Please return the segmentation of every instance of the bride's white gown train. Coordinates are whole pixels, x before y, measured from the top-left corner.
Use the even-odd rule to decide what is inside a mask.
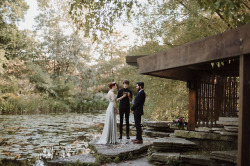
[[[100,140],[96,143],[99,144],[113,144],[118,142],[117,138],[117,126],[115,110],[114,108],[115,96],[112,90],[110,90],[107,95],[107,99],[109,100],[109,104],[107,108],[106,113],[105,122],[102,134]]]

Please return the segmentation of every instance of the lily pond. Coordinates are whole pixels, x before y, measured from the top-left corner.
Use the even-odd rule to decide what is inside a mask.
[[[63,158],[69,156],[89,153],[88,142],[100,136],[103,128],[103,124],[105,120],[105,111],[98,114],[83,113],[85,114],[70,113],[62,114],[46,114],[24,115],[0,115],[0,161],[14,161],[22,161],[33,160],[35,166],[41,166],[46,165],[47,160],[58,158]],[[133,123],[133,116],[130,114],[130,122]],[[119,119],[117,115],[117,123]]]

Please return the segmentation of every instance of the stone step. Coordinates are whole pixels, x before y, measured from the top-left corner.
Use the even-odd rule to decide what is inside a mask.
[[[221,135],[216,133],[200,132],[193,131],[179,130],[175,130],[174,135],[177,137],[185,138],[189,139],[193,139],[210,140],[214,140],[229,141],[233,141],[235,140],[235,136],[227,135]]]
[[[182,162],[183,165],[198,166],[209,166],[211,165],[211,161],[212,157],[211,156],[201,155],[181,155],[180,158]]]
[[[150,161],[164,162],[165,163],[169,161],[170,160],[179,160],[180,158],[180,153],[166,153],[154,152],[156,153],[152,153],[152,154],[149,158]]]
[[[171,124],[173,124],[173,122],[171,121],[146,121],[145,120],[144,125],[148,127],[159,128],[163,128],[161,127],[166,128],[170,128]]]
[[[48,165],[50,166],[59,165],[64,165],[66,166],[77,162],[78,164],[87,165],[95,165],[96,161],[95,157],[94,157],[90,154],[86,154],[84,155],[80,155],[72,156],[64,158],[56,159],[48,161]]]
[[[176,130],[174,128],[162,127],[155,127],[157,128],[151,127],[146,127],[147,129],[161,132],[173,132]]]
[[[171,133],[156,131],[148,129],[146,129],[143,131],[146,136],[151,137],[169,137],[169,136]]]
[[[216,120],[216,124],[227,126],[238,126],[238,117],[219,117],[219,119],[217,122]]]
[[[224,128],[226,131],[233,132],[237,132],[238,134],[238,125],[237,127],[235,126],[224,126]]]
[[[169,137],[165,138],[160,138],[153,141],[153,149],[157,151],[177,152],[183,152],[196,150],[197,148],[196,144],[192,142],[185,139],[179,138],[174,138]]]
[[[237,164],[237,150],[233,150],[235,151],[214,151],[210,153],[212,154],[210,154],[213,159],[219,161],[226,162],[230,163]]]
[[[237,138],[238,134],[239,133],[234,132],[222,131],[214,131],[214,133],[217,133],[221,135],[230,136],[236,136]]]

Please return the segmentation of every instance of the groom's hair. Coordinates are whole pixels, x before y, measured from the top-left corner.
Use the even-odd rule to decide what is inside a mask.
[[[135,83],[139,85],[137,86],[141,86],[143,90],[144,86],[144,82],[137,82]]]
[[[123,83],[124,84],[125,84],[129,85],[129,81],[128,80],[124,80]]]

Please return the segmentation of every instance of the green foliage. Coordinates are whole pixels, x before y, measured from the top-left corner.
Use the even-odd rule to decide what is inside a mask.
[[[237,27],[243,25],[244,25],[250,22],[250,2],[245,0],[240,1],[236,0],[226,1],[228,0],[216,0],[218,1],[212,0],[199,0],[198,3],[200,6],[202,8],[211,12],[211,13],[215,13],[227,24],[229,28]]]
[[[169,159],[168,160],[166,163],[168,166],[182,166],[182,163],[180,159],[171,158]]]
[[[117,155],[117,158],[116,156],[114,160],[112,160],[116,163],[119,163],[120,161],[120,159]]]
[[[75,0],[70,3],[70,10],[71,18],[75,23],[78,28],[84,30],[86,36],[93,36],[96,40],[98,37],[97,33],[100,32],[105,32],[112,33],[113,31],[113,26],[116,21],[120,18],[123,17],[127,17],[129,20],[132,14],[133,15],[136,10],[135,10],[139,5],[140,4],[136,2],[138,1],[129,0],[125,1],[113,0],[107,0],[95,1],[89,0],[83,1]]]

